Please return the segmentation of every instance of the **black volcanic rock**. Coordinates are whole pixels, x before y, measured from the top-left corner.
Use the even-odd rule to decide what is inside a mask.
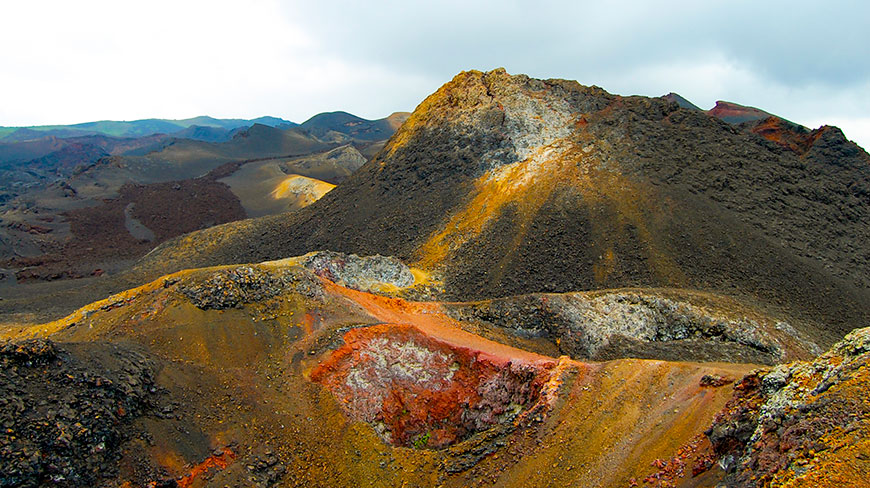
[[[17,486],[22,487],[53,486],[68,487],[105,485],[104,478],[117,477],[121,443],[132,437],[131,422],[151,409],[158,397],[154,382],[154,364],[141,353],[113,345],[58,345],[51,341],[41,339],[6,343],[0,346],[0,420],[3,424],[0,433],[0,487]]]
[[[182,268],[277,259],[318,250],[395,256],[408,263],[429,270],[442,279],[447,297],[466,300],[538,292],[561,292],[637,286],[692,288],[741,297],[796,319],[820,345],[829,345],[870,318],[870,250],[863,244],[870,239],[870,200],[870,157],[831,128],[822,131],[803,156],[748,130],[662,98],[622,97],[566,80],[538,80],[497,71],[461,73],[423,102],[376,157],[316,203],[291,215],[270,217],[213,228],[162,244],[137,266],[135,282]]]
[[[701,109],[688,100],[676,93],[672,92],[662,97],[662,98],[669,101],[677,103],[681,108],[691,109],[700,111]]]

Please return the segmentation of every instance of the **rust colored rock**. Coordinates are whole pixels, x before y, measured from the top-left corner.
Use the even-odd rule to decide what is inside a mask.
[[[438,448],[448,446],[495,425],[510,423],[538,402],[545,383],[550,380],[555,361],[543,363],[517,360],[450,344],[428,335],[411,325],[384,324],[347,332],[344,337],[345,344],[314,369],[310,379],[329,388],[350,418],[370,423],[383,439],[395,445]]]
[[[778,117],[772,116],[758,122],[750,131],[760,136],[800,155],[806,154],[821,135],[824,128],[810,131],[803,127],[784,120]]]
[[[216,450],[213,454],[200,463],[192,467],[189,473],[183,476],[176,481],[179,488],[188,488],[194,485],[196,480],[209,472],[223,470],[235,460],[236,454],[229,446]]]

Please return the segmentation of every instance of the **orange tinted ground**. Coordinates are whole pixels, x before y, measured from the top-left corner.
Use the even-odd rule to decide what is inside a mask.
[[[235,460],[236,454],[229,448],[224,448],[220,454],[210,456],[200,463],[192,467],[189,473],[181,477],[178,483],[178,488],[188,488],[192,487],[195,480],[204,474],[214,470],[222,470]]]
[[[641,479],[656,471],[652,464],[656,459],[671,459],[681,445],[706,429],[730,395],[731,387],[701,388],[699,382],[704,373],[738,377],[750,369],[749,365],[676,363],[628,359],[588,365],[571,361],[561,363],[560,381],[549,387],[548,412],[496,437],[473,438],[440,451],[386,445],[368,424],[350,420],[329,390],[307,379],[305,374],[330,356],[339,328],[387,322],[409,324],[439,340],[500,361],[553,362],[553,359],[478,337],[458,327],[471,328],[446,316],[438,303],[416,303],[368,294],[324,282],[325,296],[315,301],[292,293],[228,310],[199,310],[176,291],[177,285],[162,279],[87,308],[50,328],[57,340],[133,342],[141,345],[162,361],[158,382],[178,405],[175,419],[148,419],[139,426],[152,434],[153,447],[126,449],[124,465],[149,462],[181,481],[218,447],[232,445],[237,459],[219,471],[216,465],[189,480],[190,486],[250,486],[248,468],[265,448],[273,451],[285,473],[278,484],[286,486],[447,486],[627,486],[631,478]],[[132,469],[123,471],[122,480],[137,486],[149,481]],[[179,273],[181,281],[206,279],[214,269]],[[466,465],[468,456],[480,449],[489,453]]]
[[[711,116],[723,119],[739,117],[748,120],[759,119],[769,115],[768,113],[756,108],[745,106],[730,102],[724,101],[717,101],[715,107],[707,111],[706,113]]]
[[[362,307],[370,314],[382,323],[411,324],[428,335],[456,347],[476,350],[487,356],[489,360],[501,363],[513,360],[521,360],[532,363],[553,363],[552,358],[504,345],[464,331],[459,322],[447,316],[438,302],[409,302],[402,299],[380,296],[347,288],[325,281],[325,286],[330,292],[346,297]]]
[[[807,152],[822,134],[823,129],[803,133],[788,127],[782,119],[773,116],[766,119],[753,128],[752,132],[793,151],[798,154],[802,155]]]
[[[592,222],[596,241],[606,248],[603,261],[595,264],[594,274],[597,284],[606,283],[619,257],[606,243],[620,242],[629,228],[633,229],[641,240],[653,272],[665,282],[680,284],[687,280],[651,225],[669,211],[669,200],[658,197],[651,187],[634,181],[613,170],[601,168],[595,154],[595,147],[581,132],[576,139],[560,141],[551,146],[543,147],[526,160],[491,170],[476,180],[473,196],[469,203],[449,218],[444,227],[432,235],[418,250],[418,260],[414,266],[431,270],[443,265],[453,252],[480,235],[486,227],[498,219],[508,204],[514,205],[518,216],[513,243],[502,259],[501,265],[508,263],[527,237],[531,224],[545,203],[557,192],[567,192],[579,195],[589,208],[602,206],[614,208],[618,216],[615,222]],[[496,271],[505,266],[493,266]]]

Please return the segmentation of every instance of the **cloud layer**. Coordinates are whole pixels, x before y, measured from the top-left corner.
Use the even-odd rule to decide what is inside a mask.
[[[535,3],[512,1],[369,2],[185,1],[156,0],[147,2],[87,1],[80,2],[48,1],[18,2],[5,6],[0,22],[0,88],[5,97],[0,107],[0,125],[67,123],[98,119],[181,118],[204,114],[226,117],[252,117],[267,114],[301,121],[318,112],[341,109],[374,119],[398,110],[412,110],[423,98],[462,69],[504,67],[513,73],[574,79],[622,94],[660,95],[674,90],[705,109],[720,99],[756,106],[812,127],[825,123],[840,124],[847,136],[870,148],[870,59],[866,55],[870,32],[865,26],[870,10],[863,2],[740,2],[543,1]]]

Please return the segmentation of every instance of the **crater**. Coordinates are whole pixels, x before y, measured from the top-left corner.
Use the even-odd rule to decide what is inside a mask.
[[[444,448],[499,425],[513,425],[549,404],[554,393],[553,383],[558,381],[556,361],[551,359],[533,360],[514,358],[481,350],[458,346],[429,335],[412,325],[380,324],[375,326],[350,330],[344,336],[344,343],[312,371],[311,379],[329,389],[350,419],[369,423],[384,441],[398,446],[422,448]]]

